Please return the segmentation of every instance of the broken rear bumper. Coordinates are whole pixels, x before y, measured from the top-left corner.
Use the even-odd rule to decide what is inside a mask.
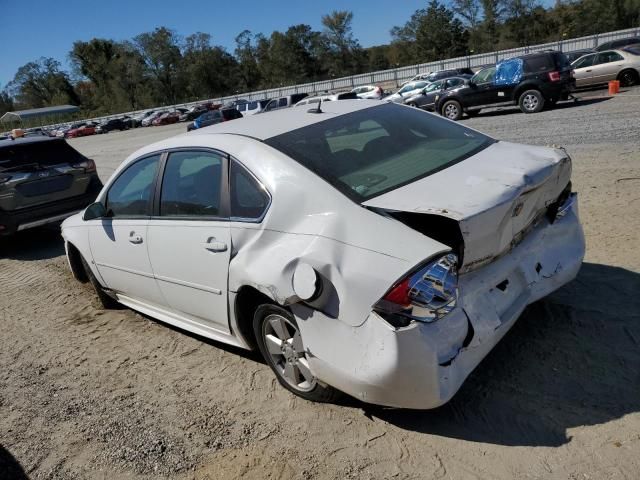
[[[324,329],[324,338],[331,338],[331,343],[315,342],[308,345],[310,366],[317,378],[365,402],[403,408],[424,409],[437,407],[450,400],[470,373],[510,329],[527,305],[547,295],[576,277],[585,252],[584,235],[578,219],[577,200],[552,225],[545,220],[508,254],[477,270],[459,277],[460,294],[458,308],[446,317],[431,324],[414,322],[406,328],[394,329],[373,311],[362,326],[344,328],[339,332],[329,332],[336,320],[317,318],[305,323],[311,328]]]

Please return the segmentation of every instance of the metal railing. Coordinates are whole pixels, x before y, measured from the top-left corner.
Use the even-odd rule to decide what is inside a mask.
[[[280,97],[298,93],[309,93],[351,89],[360,85],[394,82],[396,86],[420,73],[455,68],[471,68],[494,64],[500,60],[533,52],[551,49],[566,52],[593,48],[605,42],[632,36],[640,36],[640,27],[622,30],[536,45],[516,48],[449,59],[344,77],[296,85],[243,93],[218,98],[202,100],[154,108],[170,110],[181,107],[185,108],[204,103],[227,103],[241,98],[251,100]],[[131,116],[149,111],[152,107],[141,110],[85,119],[84,121],[91,121],[98,122],[126,115]],[[54,127],[61,124],[46,125],[46,127]]]

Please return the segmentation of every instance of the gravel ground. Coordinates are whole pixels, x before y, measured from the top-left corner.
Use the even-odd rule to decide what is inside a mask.
[[[568,103],[533,116],[504,110],[489,112],[462,122],[500,139],[532,144],[565,146],[574,160],[574,185],[579,194],[587,245],[586,261],[577,279],[543,301],[530,307],[512,330],[477,369],[450,403],[436,410],[421,412],[382,408],[347,400],[337,405],[312,404],[296,398],[278,386],[267,366],[255,355],[186,334],[129,310],[103,311],[90,288],[75,282],[67,269],[58,232],[51,229],[30,230],[0,244],[0,478],[105,479],[195,478],[200,479],[464,478],[483,479],[636,479],[640,470],[640,119],[640,89],[631,89],[611,99],[590,91],[579,104]],[[183,124],[71,140],[75,147],[96,160],[103,179],[135,148],[185,130]]]

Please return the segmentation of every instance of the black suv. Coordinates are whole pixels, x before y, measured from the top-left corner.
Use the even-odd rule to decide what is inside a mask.
[[[85,157],[69,145],[64,138],[52,138],[42,135],[37,135],[14,139],[0,140],[0,237],[12,234],[17,231],[57,222],[83,209],[94,201],[103,186],[97,175],[94,161]]]
[[[450,90],[437,99],[436,111],[452,120],[459,120],[464,113],[474,115],[484,108],[512,105],[518,105],[523,113],[537,113],[547,106],[553,106],[558,100],[566,100],[575,86],[575,82],[570,64],[563,53],[555,51],[546,51],[525,55],[500,62],[495,66],[485,68],[474,75],[466,85]]]

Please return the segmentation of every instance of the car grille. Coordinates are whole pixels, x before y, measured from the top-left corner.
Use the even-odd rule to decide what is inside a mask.
[[[59,176],[50,177],[27,182],[20,184],[15,187],[18,192],[25,197],[33,197],[57,192],[65,190],[71,187],[74,179],[73,175],[57,175]]]

